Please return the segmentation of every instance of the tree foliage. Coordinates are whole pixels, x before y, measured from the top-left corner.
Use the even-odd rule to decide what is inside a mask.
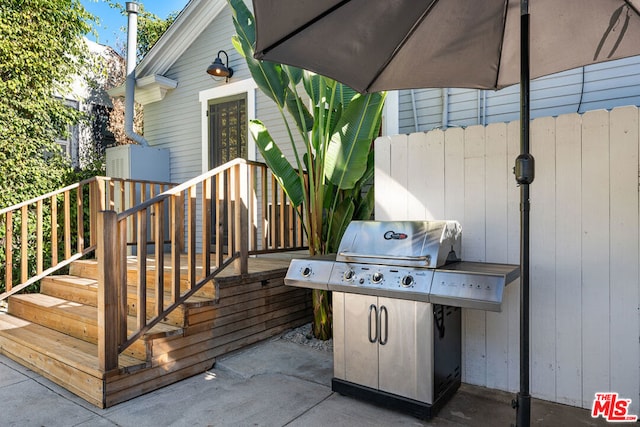
[[[69,130],[81,117],[81,113],[66,106],[64,98],[70,93],[73,77],[81,74],[88,61],[88,49],[82,38],[91,28],[92,16],[84,9],[79,0],[1,0],[0,5],[0,208],[4,208],[51,191],[62,186],[71,170],[68,161],[62,154],[55,138],[68,134]],[[4,278],[5,256],[3,250],[0,254],[0,275]],[[4,220],[0,225],[0,242],[4,243],[6,235]],[[28,228],[32,232],[36,224],[30,212]],[[21,226],[22,219],[15,218],[14,230]],[[35,249],[27,254],[31,261],[35,255]],[[49,221],[45,221],[44,232],[48,233]],[[46,253],[50,253],[50,247],[43,247]],[[0,292],[4,290],[3,282],[0,286]],[[20,255],[14,252],[14,258]],[[45,216],[50,214],[46,209]]]
[[[152,13],[148,12],[141,5],[141,10],[138,19],[138,32],[137,55],[137,61],[140,62],[175,20],[179,12],[172,12],[165,20]]]
[[[143,4],[139,4],[138,18],[137,22],[138,32],[137,37],[136,62],[140,62],[175,20],[180,12],[178,11],[171,12],[166,19],[164,19],[146,10]],[[117,1],[109,0],[108,3],[111,8],[119,10],[123,16],[127,16],[126,7],[121,3]],[[120,47],[123,57],[126,50],[125,42],[123,41]],[[127,28],[122,26],[121,33],[127,35]]]
[[[80,118],[79,112],[65,106],[63,97],[69,93],[72,79],[86,63],[88,53],[82,38],[90,29],[91,15],[84,9],[79,0],[3,0],[0,4],[0,207],[6,207],[25,199],[45,193],[61,185],[68,170],[68,163],[62,156],[54,139],[67,133],[70,126]]]

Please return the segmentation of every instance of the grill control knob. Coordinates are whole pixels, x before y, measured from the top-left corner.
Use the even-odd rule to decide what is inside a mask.
[[[375,283],[380,283],[383,279],[383,274],[379,272],[377,272],[372,275],[372,282]]]
[[[401,285],[406,288],[406,287],[410,287],[414,285],[414,278],[410,275],[406,275],[408,276],[404,276],[401,281]]]
[[[345,270],[344,276],[343,274],[344,279],[349,281],[353,279],[355,274],[356,273],[352,270],[350,269],[346,271]]]
[[[304,267],[301,273],[303,277],[309,277],[311,275],[312,271],[313,270],[309,267]]]

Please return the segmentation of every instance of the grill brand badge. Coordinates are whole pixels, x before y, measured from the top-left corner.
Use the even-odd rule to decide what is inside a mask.
[[[391,239],[398,240],[402,240],[407,239],[408,235],[404,233],[397,233],[393,231],[387,231],[384,235],[384,239],[387,240],[393,240]]]
[[[632,415],[628,414],[630,403],[631,405],[632,400],[619,397],[618,393],[610,392],[605,393],[596,393],[593,403],[591,416],[594,418],[603,417],[608,422],[636,422],[638,419],[637,415]]]

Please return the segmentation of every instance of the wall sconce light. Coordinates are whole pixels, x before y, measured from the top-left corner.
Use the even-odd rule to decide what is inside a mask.
[[[218,53],[216,58],[211,65],[210,64],[206,71],[210,75],[216,77],[225,77],[227,83],[233,75],[233,69],[228,66],[228,55],[224,50],[220,50]],[[222,63],[220,55],[224,53],[225,59],[225,64]]]

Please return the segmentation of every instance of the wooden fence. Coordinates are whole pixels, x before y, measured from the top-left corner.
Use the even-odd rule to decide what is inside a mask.
[[[638,107],[625,107],[607,111],[595,111],[533,120],[531,128],[531,147],[536,160],[536,177],[531,189],[531,393],[535,397],[590,409],[596,392],[618,392],[622,398],[632,399],[630,413],[640,414],[640,319],[639,158],[640,132]],[[379,138],[376,142],[376,217],[380,220],[456,219],[462,223],[462,259],[469,261],[519,263],[519,193],[512,171],[514,160],[519,152],[519,122],[513,122]],[[519,282],[507,286],[502,313],[463,310],[463,382],[516,392],[519,386]]]

